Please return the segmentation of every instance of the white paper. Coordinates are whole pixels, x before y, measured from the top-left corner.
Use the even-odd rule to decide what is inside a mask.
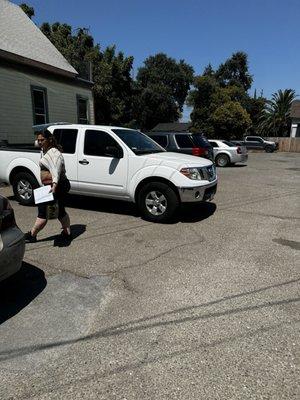
[[[50,184],[36,189],[34,189],[34,194],[35,204],[38,204],[46,202],[52,201],[54,200],[53,193],[49,193],[51,188]]]

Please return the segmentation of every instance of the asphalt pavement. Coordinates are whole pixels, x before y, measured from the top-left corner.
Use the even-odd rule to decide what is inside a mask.
[[[212,203],[183,208],[173,224],[152,224],[141,219],[134,205],[117,201],[69,196],[68,206],[75,238],[69,246],[62,247],[56,236],[59,232],[58,221],[50,221],[36,243],[27,245],[23,267],[16,276],[0,284],[0,399],[71,399],[162,400],[166,399],[199,400],[296,399],[300,397],[299,380],[300,195],[300,154],[290,153],[250,153],[248,164],[218,169],[219,181],[217,195]],[[18,224],[24,232],[30,228],[36,215],[35,207],[21,207],[11,198]],[[12,196],[11,187],[0,189],[7,196]]]

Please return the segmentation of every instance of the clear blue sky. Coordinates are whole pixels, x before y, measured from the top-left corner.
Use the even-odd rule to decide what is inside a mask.
[[[249,68],[254,80],[251,92],[256,88],[259,93],[262,88],[267,97],[279,89],[292,88],[300,95],[300,0],[150,0],[87,0],[83,1],[65,0],[14,0],[18,4],[25,2],[35,8],[34,22],[39,25],[43,22],[64,22],[70,24],[73,28],[88,27],[95,40],[102,48],[114,44],[127,55],[134,56],[135,73],[147,56],[162,52],[177,59],[183,59],[194,67],[196,74],[200,74],[209,62],[215,67],[239,50],[245,51],[249,57]]]

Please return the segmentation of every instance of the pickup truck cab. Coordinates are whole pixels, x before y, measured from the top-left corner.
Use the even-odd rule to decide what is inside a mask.
[[[136,203],[141,213],[145,219],[155,222],[162,222],[171,218],[181,203],[212,200],[217,188],[217,179],[215,167],[211,161],[201,158],[189,155],[167,152],[153,140],[137,130],[118,127],[90,125],[65,124],[49,126],[47,130],[51,131],[63,148],[67,174],[71,184],[71,193],[83,195],[125,200]],[[40,176],[39,161],[41,154],[39,150],[33,148],[25,149],[5,147],[0,149],[0,180],[12,184],[15,196],[20,203],[25,205],[33,203],[33,189],[41,185]]]
[[[245,136],[243,140],[241,141],[231,141],[234,143],[243,145],[248,149],[259,149],[269,153],[273,152],[278,149],[278,143],[271,141],[266,140],[263,138],[259,136]]]

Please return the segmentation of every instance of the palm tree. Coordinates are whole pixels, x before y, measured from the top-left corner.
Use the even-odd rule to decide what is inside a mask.
[[[284,91],[280,90],[272,95],[272,99],[267,101],[266,102],[265,108],[260,118],[259,129],[262,135],[267,136],[288,136],[289,134],[291,122],[290,115],[291,104],[296,97],[295,91],[291,89],[285,89]]]

